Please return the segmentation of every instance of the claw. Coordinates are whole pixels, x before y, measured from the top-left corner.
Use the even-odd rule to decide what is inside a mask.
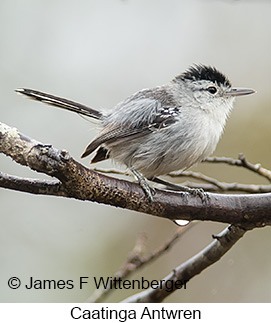
[[[205,204],[209,201],[210,197],[209,196],[202,188],[198,189],[187,188],[190,189],[187,191],[193,195],[193,196],[197,196],[200,197],[201,201]]]

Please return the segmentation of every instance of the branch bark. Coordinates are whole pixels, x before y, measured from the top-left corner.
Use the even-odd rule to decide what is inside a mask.
[[[29,185],[29,180],[24,180],[19,178],[8,180],[9,175],[1,176],[0,185],[4,187],[36,194],[57,195],[107,204],[173,220],[180,219],[191,221],[195,220],[212,221],[236,224],[248,228],[260,227],[271,224],[271,193],[250,195],[229,195],[208,193],[208,198],[204,204],[200,197],[184,192],[175,192],[156,189],[153,203],[149,203],[142,190],[138,184],[100,174],[83,166],[72,158],[67,151],[55,149],[50,145],[45,145],[29,138],[21,133],[16,129],[0,123],[0,151],[18,163],[29,167],[33,170],[44,173],[59,180],[59,184],[56,180],[43,183],[39,180],[34,180],[33,191]]]

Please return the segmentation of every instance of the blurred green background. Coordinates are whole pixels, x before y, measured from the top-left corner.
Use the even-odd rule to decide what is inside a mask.
[[[24,134],[60,149],[67,149],[76,160],[80,161],[80,154],[96,133],[95,126],[75,114],[50,107],[24,98],[15,94],[13,90],[19,87],[29,87],[78,101],[96,108],[108,109],[137,90],[166,83],[193,63],[211,64],[227,74],[234,86],[249,87],[257,90],[258,94],[238,99],[216,151],[214,155],[236,157],[242,151],[250,161],[271,169],[270,141],[271,101],[270,88],[271,62],[270,21],[271,1],[129,0],[124,1],[116,0],[47,1],[35,0],[16,1],[0,0],[0,61],[1,121],[17,128]],[[0,240],[0,302],[83,302],[94,292],[94,285],[83,289],[41,291],[24,289],[10,290],[7,285],[8,278],[16,276],[26,283],[31,275],[36,279],[70,279],[77,281],[80,276],[111,276],[122,265],[135,242],[138,233],[145,232],[148,237],[148,247],[152,249],[164,243],[176,229],[176,225],[167,220],[93,203],[53,197],[37,196],[1,189]],[[185,291],[180,291],[167,298],[166,302],[271,302],[271,259],[270,254],[271,234],[270,227],[249,232],[217,263],[192,280]],[[176,266],[190,257],[212,241],[211,234],[220,232],[226,225],[206,222],[198,224],[166,254],[154,263],[136,273],[130,278],[161,279]],[[192,168],[224,181],[266,184],[264,180],[246,171],[227,166],[202,165]],[[0,171],[15,175],[37,178],[47,178],[12,162],[9,158],[0,155]],[[119,301],[135,292],[118,291],[111,294],[107,301]],[[104,168],[113,166],[110,161],[97,165]],[[88,160],[82,160],[83,165],[88,166]]]

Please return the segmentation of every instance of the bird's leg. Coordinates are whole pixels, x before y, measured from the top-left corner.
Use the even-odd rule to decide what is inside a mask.
[[[147,179],[143,176],[136,170],[134,168],[130,168],[131,171],[135,177],[138,181],[146,196],[151,204],[153,201],[153,193],[155,192],[154,188],[150,187],[151,186],[147,183]]]
[[[171,183],[169,182],[156,177],[152,177],[154,178],[148,179],[150,180],[157,183],[164,185],[169,188],[174,189],[172,190],[187,192],[195,196],[199,196],[204,203],[207,202],[208,198],[209,198],[208,195],[202,188],[198,189],[190,188],[186,186],[178,184]]]

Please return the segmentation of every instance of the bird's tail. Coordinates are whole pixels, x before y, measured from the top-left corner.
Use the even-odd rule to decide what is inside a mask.
[[[23,89],[16,89],[15,91],[21,94],[23,94],[27,96],[32,99],[44,102],[48,104],[62,108],[68,110],[79,113],[79,114],[83,115],[97,119],[101,119],[103,115],[102,114],[102,113],[94,109],[88,107],[79,103],[49,94],[35,90],[22,88]]]

